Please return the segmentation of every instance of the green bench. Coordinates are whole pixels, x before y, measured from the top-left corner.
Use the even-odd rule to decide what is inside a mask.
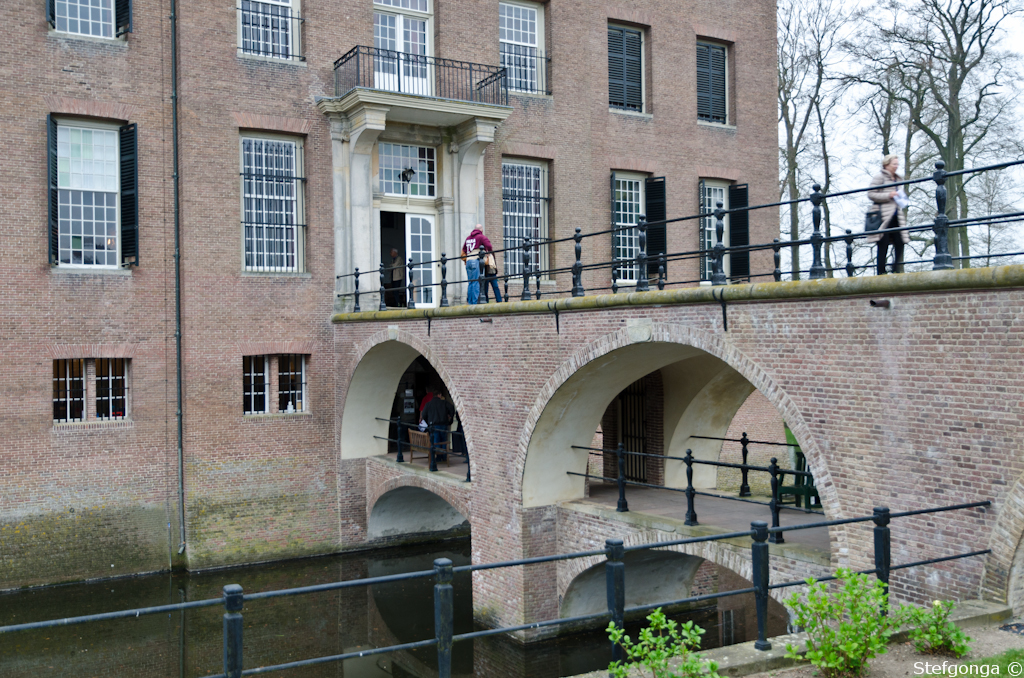
[[[799,508],[820,508],[822,504],[812,476],[799,475],[793,474],[792,484],[786,485],[786,472],[780,472],[777,502],[781,504],[792,504]],[[787,442],[795,452],[795,461],[794,470],[804,472],[808,470],[806,460],[795,437],[787,425],[785,431]],[[793,497],[792,501],[787,501],[787,497]]]

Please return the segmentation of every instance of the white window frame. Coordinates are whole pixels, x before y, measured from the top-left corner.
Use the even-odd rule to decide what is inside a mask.
[[[701,39],[696,41],[698,45],[704,44],[723,49],[725,58],[724,81],[725,103],[725,122],[719,122],[697,118],[699,124],[718,126],[730,126],[732,122],[731,116],[730,83],[730,70],[731,64],[729,44]]]
[[[236,0],[237,28],[237,41],[238,53],[246,58],[263,59],[281,62],[303,61],[302,55],[301,32],[301,0]],[[287,30],[289,38],[289,55],[285,56],[247,51],[245,45],[243,16],[246,12],[245,7],[247,3],[251,5],[266,5],[288,9]],[[264,8],[260,7],[257,16],[266,16]],[[272,29],[265,32],[272,34]],[[264,41],[260,41],[261,47]]]
[[[307,387],[307,366],[308,354],[281,354],[276,357],[278,386],[276,407],[278,412],[283,414],[300,413],[309,411],[309,407]],[[299,390],[281,391],[281,378],[284,371],[284,359],[294,357],[299,358],[299,371],[297,372],[299,380]],[[293,410],[281,409],[280,405],[281,397],[283,393],[298,393]],[[287,374],[297,374],[292,371]],[[290,406],[293,400],[289,398]]]
[[[379,141],[377,145],[376,161],[378,166],[377,171],[379,191],[386,196],[435,201],[438,196],[438,177],[439,173],[437,148],[430,146],[422,146],[390,141]],[[407,183],[400,180],[386,179],[384,175],[385,169],[385,151],[394,148],[403,148],[414,149],[416,154],[416,173],[411,182]],[[433,182],[421,182],[416,180],[422,175],[420,163],[433,161]],[[415,194],[405,192],[414,184],[419,187],[423,187],[428,192]],[[432,157],[425,160],[418,158],[420,149],[427,149]],[[395,186],[401,187],[401,192],[397,192],[386,190]],[[392,153],[388,153],[389,157],[402,157]],[[411,155],[407,161],[413,161]],[[392,171],[396,168],[386,168]]]
[[[53,13],[54,31],[67,35],[108,40],[115,40],[120,38],[117,34],[116,0],[101,0],[110,4],[108,10],[110,19],[109,24],[105,22],[99,22],[105,29],[109,28],[109,35],[98,35],[91,33],[69,30],[70,21],[81,21],[77,19],[71,19],[67,14],[69,3],[80,7],[82,0],[54,0],[54,9]],[[61,17],[61,8],[65,9],[65,17]],[[60,28],[62,20],[67,23],[64,28]],[[93,9],[90,2],[88,9]],[[95,23],[91,18],[88,23]],[[101,6],[100,11],[104,11]]]
[[[499,5],[499,64],[509,68],[509,90],[517,93],[534,94],[543,94],[547,92],[546,72],[545,25],[545,5],[535,2],[529,2],[518,0],[503,0]],[[535,12],[535,40],[533,44],[500,37],[502,12],[505,7],[517,7],[529,9]],[[536,51],[534,69],[535,75],[532,89],[516,87],[516,83],[522,81],[511,75],[516,69],[506,63],[506,57],[500,46],[506,44],[524,47],[533,47]]]
[[[639,252],[639,233],[635,226],[638,222],[638,216],[644,214],[646,201],[646,180],[649,175],[637,173],[615,171],[615,181],[616,181],[614,201],[617,207],[619,203],[620,182],[628,182],[638,184],[635,190],[638,200],[634,203],[636,207],[634,212],[630,213],[625,220],[618,218],[621,213],[619,209],[615,209],[616,223],[616,228],[623,226],[634,226],[631,230],[616,231],[612,234],[615,253],[627,248],[633,253],[631,257],[620,257],[615,261],[633,261],[628,265],[620,265],[618,269],[619,273],[618,286],[636,285],[640,274],[636,261],[636,257]],[[632,186],[625,189],[633,191]]]
[[[705,178],[700,180],[704,183],[706,195],[702,196],[698,212],[705,213],[714,211],[719,196],[723,204],[723,210],[729,210],[729,188],[732,182]],[[709,247],[698,247],[700,249],[713,249],[717,241],[716,228],[716,219],[711,215],[700,219],[698,246],[704,243]],[[701,284],[707,285],[711,284],[714,263],[712,256],[709,254],[701,258],[701,265],[700,276]],[[724,226],[723,237],[723,246],[729,248],[729,214],[724,214],[723,219]],[[723,270],[728,278],[730,272],[729,256],[727,252],[723,262]],[[721,191],[720,197],[717,191]]]
[[[130,381],[130,358],[97,358],[93,361],[95,366],[94,370],[95,380],[94,396],[96,419],[103,421],[111,421],[127,419],[130,413],[129,385]],[[108,389],[114,387],[117,380],[121,381],[121,394],[119,398],[113,395],[108,391],[107,399],[110,415],[101,417],[99,413],[101,399],[100,392],[100,385],[103,380],[107,382]],[[116,361],[121,361],[124,373],[119,376],[112,374],[102,378],[99,373],[101,361],[106,361],[110,363],[112,369]],[[124,400],[124,406],[119,417],[112,413],[113,405],[116,400]]]
[[[405,55],[404,27],[406,18],[425,22],[425,56],[428,61],[434,57],[434,31],[433,0],[426,0],[426,11],[387,4],[381,0],[373,0],[373,13],[397,17],[396,28],[397,38],[395,51]],[[413,61],[400,60],[399,68],[422,68],[426,70],[427,77],[420,83],[414,83],[411,88],[392,89],[383,82],[375,83],[378,89],[389,91],[398,91],[429,96],[433,96],[434,67],[428,63],[418,67]],[[415,0],[389,0],[400,4],[417,2]],[[375,79],[382,77],[388,78],[376,72],[378,68],[375,64]],[[376,17],[374,17],[374,27],[376,28]],[[376,48],[376,36],[373,44]]]
[[[59,402],[63,404],[66,414],[71,415],[72,403],[81,402],[81,417],[75,418],[68,416],[64,418],[53,418],[53,423],[65,423],[85,421],[87,416],[88,380],[86,359],[77,359],[54,359],[53,364],[53,372],[52,381],[55,387],[59,382],[64,397],[53,396],[51,401],[55,404]],[[74,395],[71,386],[71,381],[81,381],[81,389],[78,398]],[[76,362],[80,364],[80,377],[71,377],[71,365]]]
[[[506,275],[521,276],[523,272],[521,251],[509,249],[518,246],[524,236],[515,233],[509,235],[509,218],[532,218],[539,217],[538,232],[542,244],[549,236],[550,171],[549,161],[511,157],[502,157],[502,212],[503,228],[504,270]],[[534,198],[538,201],[539,215],[532,215],[523,211],[507,210],[510,201],[505,198],[506,188],[506,167],[540,168],[540,178],[539,195]],[[531,270],[536,271],[539,265],[540,270],[545,271],[549,269],[549,248],[547,244],[543,244],[531,254]],[[545,273],[542,278],[547,279],[549,275]]]
[[[58,261],[60,267],[90,270],[107,269],[120,269],[122,237],[121,230],[121,194],[120,157],[120,129],[118,125],[72,119],[57,119],[58,139],[57,149],[58,177]],[[73,172],[63,172],[61,160],[66,159],[70,167],[75,160],[69,154],[64,159],[61,155],[61,130],[68,130],[69,138],[72,131],[93,131],[112,132],[115,143],[112,162],[114,171],[113,180],[115,191],[98,191],[94,189],[72,188],[62,184],[62,176]],[[82,233],[75,234],[73,224],[69,226],[70,231],[65,233],[64,222],[72,219],[65,219],[62,215],[66,213],[63,208],[67,205],[67,212],[73,215],[74,195],[70,195],[67,204],[64,200],[63,191],[113,194],[115,198],[115,262],[111,264],[84,263],[84,242],[87,237],[96,237],[95,233],[91,236],[84,235],[84,222]],[[83,259],[81,263],[73,263],[73,253],[72,260],[66,262],[60,257],[63,250],[75,251],[72,247],[64,248],[65,237],[69,238],[69,245],[73,244],[75,236],[82,239]],[[85,208],[83,204],[80,208],[84,216]],[[103,252],[111,252],[108,248]]]
[[[241,256],[242,270],[248,273],[275,274],[290,274],[304,272],[305,220],[306,216],[305,201],[304,140],[300,137],[270,134],[245,133],[240,135],[239,145],[240,193]],[[266,226],[277,226],[273,224],[249,221],[246,206],[248,196],[246,195],[247,173],[245,155],[246,141],[256,141],[293,144],[294,148],[293,188],[294,192],[293,231],[291,243],[294,250],[294,265],[287,265],[288,253],[284,254],[284,265],[280,266],[266,264],[266,244],[274,240],[266,235]],[[247,232],[250,227],[254,229],[252,240],[254,245],[262,240],[264,261],[262,265],[256,262],[260,251],[254,249],[252,253],[252,263],[248,264],[248,247],[249,239]],[[258,226],[264,226],[263,239],[256,238],[255,230]],[[282,242],[288,243],[286,237]]]
[[[255,356],[243,356],[243,415],[248,416],[266,414],[270,412],[270,400],[271,394],[269,373],[270,367],[269,355],[257,355]],[[257,410],[250,406],[258,395],[255,379],[257,375],[262,375],[263,381],[263,410]],[[254,387],[250,390],[246,389],[246,378],[252,381]],[[257,372],[256,368],[259,360],[262,362],[262,370]],[[248,371],[245,365],[246,359],[252,360]]]

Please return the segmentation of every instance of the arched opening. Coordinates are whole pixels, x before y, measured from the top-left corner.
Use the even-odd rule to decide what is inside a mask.
[[[1008,602],[1017,617],[1024,615],[1024,536],[1017,544],[1010,572],[1009,583]]]
[[[438,495],[420,487],[402,486],[384,493],[373,506],[367,524],[367,535],[370,540],[385,539],[408,541],[430,541],[469,535],[470,525],[467,517]]]

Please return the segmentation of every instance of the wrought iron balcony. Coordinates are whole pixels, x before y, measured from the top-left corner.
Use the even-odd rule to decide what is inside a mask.
[[[339,97],[358,87],[436,98],[508,106],[507,69],[500,67],[439,58],[365,46],[356,46],[335,62],[335,94]]]

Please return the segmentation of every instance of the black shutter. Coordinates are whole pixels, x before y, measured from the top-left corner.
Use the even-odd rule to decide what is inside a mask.
[[[115,0],[115,17],[117,29],[117,36],[132,32],[133,17],[132,14],[132,0]]]
[[[697,43],[696,67],[696,71],[698,119],[707,120],[711,118],[710,87],[710,45]]]
[[[121,212],[121,265],[139,265],[138,227],[139,223],[137,125],[133,123],[120,128],[120,184]]]
[[[55,19],[55,0],[46,0],[46,20],[51,27],[52,28],[56,28]]]
[[[625,71],[625,46],[624,29],[608,27],[608,59],[609,81],[609,106],[624,107],[626,94]]]
[[[724,47],[712,47],[710,49],[710,94],[711,120],[723,124],[727,122],[726,115],[726,52]]]
[[[724,47],[705,44],[698,44],[696,62],[698,115],[698,119],[721,123],[727,123],[726,98],[726,51]]]
[[[47,136],[48,152],[47,156],[48,172],[48,235],[49,261],[51,265],[57,265],[59,261],[59,205],[58,194],[57,129],[57,123],[51,115],[47,115]]]
[[[730,247],[740,247],[749,245],[749,212],[744,210],[740,212],[730,212],[729,220]],[[731,252],[730,257],[731,268],[730,272],[733,282],[744,278],[749,282],[750,272],[750,258],[749,251]],[[733,210],[748,207],[748,184],[732,185],[728,189],[729,209]]]
[[[648,177],[645,181],[646,217],[648,222],[661,221],[667,219],[665,177]],[[659,257],[667,252],[667,225],[663,223],[647,227],[647,234],[648,275],[657,275],[659,263]]]
[[[624,71],[625,93],[624,104],[626,108],[638,111],[643,111],[643,96],[642,85],[643,81],[642,68],[642,41],[641,32],[626,30],[624,34]]]

